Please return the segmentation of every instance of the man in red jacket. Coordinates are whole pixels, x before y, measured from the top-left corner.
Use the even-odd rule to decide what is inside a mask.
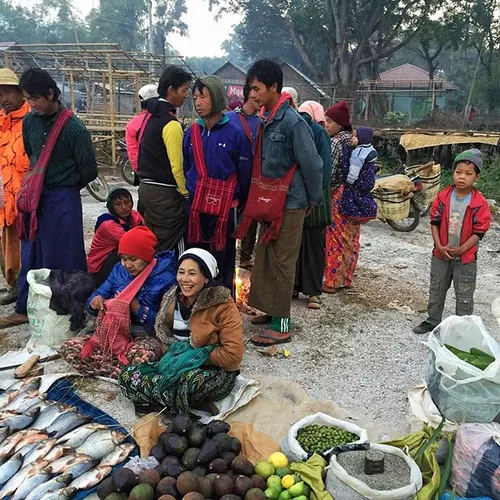
[[[477,267],[476,261],[479,242],[490,227],[491,215],[487,200],[473,185],[479,178],[482,165],[482,156],[480,150],[472,149],[459,153],[453,164],[453,176],[454,184],[441,191],[434,200],[431,211],[431,224],[434,248],[431,266],[430,291],[428,306],[428,319],[413,329],[414,333],[423,334],[430,332],[441,322],[447,292],[453,282],[456,294],[456,314],[460,316],[473,314],[474,306],[473,297],[476,285]]]

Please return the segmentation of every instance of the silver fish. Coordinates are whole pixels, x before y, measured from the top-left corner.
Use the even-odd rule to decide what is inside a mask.
[[[107,426],[102,424],[96,423],[91,423],[79,427],[66,434],[58,439],[56,443],[64,443],[69,446],[76,448],[80,446],[90,435],[98,430],[103,430],[108,428]]]
[[[46,460],[50,462],[51,463],[56,460],[58,459],[67,453],[69,453],[72,448],[68,446],[63,446],[57,445],[52,448],[44,458]]]
[[[72,496],[76,490],[75,488],[70,487],[59,490],[53,491],[48,492],[47,494],[43,496],[41,500],[66,500],[72,497]]]
[[[34,445],[36,446],[24,457],[23,467],[42,458],[45,458],[49,452],[55,445],[55,439],[46,439]]]
[[[1,466],[0,467],[0,485],[2,485],[9,481],[11,477],[19,471],[23,463],[23,458],[21,454],[17,453]]]
[[[63,404],[59,404],[55,403],[49,403],[41,412],[38,418],[30,428],[42,430],[48,427],[59,417],[63,414],[67,412],[76,412],[76,408],[69,405]]]
[[[39,463],[33,465],[29,465],[19,470],[3,487],[0,491],[0,499],[2,499],[13,494],[15,491],[16,493],[21,484],[22,485],[31,477],[39,473],[42,469],[48,465],[48,462],[44,461],[40,461]]]
[[[113,430],[105,430],[101,431],[98,431],[90,435],[82,445],[76,449],[76,452],[85,454],[95,459],[101,459],[113,451],[117,445],[121,444],[126,439],[126,435],[120,432]]]
[[[22,392],[14,399],[7,405],[3,409],[3,411],[11,411],[22,412],[28,409],[38,403],[42,400],[37,390],[32,392]]]
[[[0,408],[2,408],[9,404],[11,402],[20,394],[20,390],[16,390],[12,391],[6,392],[0,394]]]
[[[47,472],[42,470],[27,478],[17,489],[12,499],[13,500],[23,500],[35,489],[49,480],[52,476]]]
[[[34,443],[32,443],[28,444],[19,450],[18,453],[20,453],[23,457],[23,458],[35,448],[39,444],[36,442]]]
[[[11,434],[11,430],[9,428],[5,427],[4,428],[0,428],[0,444]]]
[[[107,466],[99,466],[94,468],[75,479],[69,486],[79,490],[83,489],[87,489],[96,485],[110,473],[113,467]]]
[[[105,465],[114,466],[124,461],[130,454],[135,447],[135,445],[130,443],[123,443],[115,447],[117,448],[104,457],[100,464],[101,465]]]
[[[99,464],[99,460],[93,460],[89,458],[89,460],[80,462],[73,465],[67,469],[66,468],[65,474],[71,474],[75,479],[91,469],[95,467]]]
[[[18,452],[19,451],[24,447],[29,444],[37,443],[44,440],[48,437],[47,435],[38,431],[35,432],[37,433],[31,434],[26,436],[22,439],[15,445],[14,452]]]
[[[18,391],[21,392],[27,392],[38,391],[40,387],[41,383],[41,377],[35,377],[33,378],[27,378],[15,381],[8,388],[7,386],[6,392]]]
[[[44,405],[44,401],[46,400],[46,394],[40,394],[31,398],[25,398],[25,400],[21,403],[16,411],[19,413],[24,413],[27,411],[32,409],[37,406]]]
[[[12,430],[21,430],[26,428],[35,421],[38,416],[40,412],[40,408],[36,408],[14,416],[11,416],[0,421],[0,425],[8,427]]]
[[[64,456],[51,463],[46,470],[53,474],[59,474],[65,472],[70,468],[77,464],[88,462],[92,460],[89,456],[81,454],[76,453],[71,455]]]
[[[63,488],[68,485],[68,483],[72,481],[73,478],[71,474],[65,474],[52,479],[44,483],[32,490],[26,498],[26,500],[40,500],[46,493],[58,490]]]
[[[75,428],[87,423],[91,421],[92,418],[77,412],[66,412],[57,418],[44,432],[51,436],[58,438],[64,435]]]
[[[0,445],[0,457],[7,456],[15,446],[27,436],[38,433],[38,431],[34,430],[27,429],[27,430],[20,431],[13,434],[4,439]]]

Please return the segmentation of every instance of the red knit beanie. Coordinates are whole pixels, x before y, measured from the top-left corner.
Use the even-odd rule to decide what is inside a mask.
[[[157,243],[157,238],[151,230],[145,226],[136,226],[124,234],[120,240],[118,248],[118,254],[122,255],[123,254],[130,255],[141,259],[147,262],[152,262],[155,252],[155,247]]]
[[[328,108],[324,114],[334,121],[339,125],[343,127],[351,126],[349,106],[346,101],[341,101]]]

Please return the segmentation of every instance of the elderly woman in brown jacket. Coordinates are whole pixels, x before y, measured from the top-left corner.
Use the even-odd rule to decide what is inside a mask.
[[[178,284],[164,296],[155,324],[156,336],[168,347],[164,356],[159,363],[150,363],[125,368],[120,374],[119,381],[123,393],[134,402],[138,413],[144,413],[164,407],[171,413],[187,413],[189,407],[202,409],[216,415],[218,411],[213,402],[225,398],[233,389],[244,353],[244,337],[241,317],[228,289],[220,285],[216,279],[218,274],[217,262],[209,252],[198,248],[192,248],[181,255],[178,263],[177,278]]]

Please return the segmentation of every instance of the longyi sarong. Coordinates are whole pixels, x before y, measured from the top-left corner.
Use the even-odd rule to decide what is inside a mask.
[[[317,296],[322,294],[322,288],[323,276],[325,265],[325,253],[326,231],[325,227],[304,227],[299,255],[297,262],[297,268],[295,282],[295,290],[309,296]]]
[[[257,244],[254,267],[251,277],[251,286],[247,304],[274,317],[285,318],[290,317],[291,306],[297,262],[302,235],[304,220],[306,209],[297,210],[285,210],[284,219],[279,238],[270,242],[267,246]],[[270,226],[266,223],[261,223],[260,231],[262,235]]]
[[[44,187],[37,212],[37,219],[38,227],[35,240],[21,240],[21,267],[18,282],[18,300],[16,306],[16,313],[27,314],[28,283],[26,279],[28,271],[41,268],[58,269],[65,271],[78,270],[87,271],[87,266],[84,243],[82,207],[80,192],[76,187],[63,187],[50,190]]]

